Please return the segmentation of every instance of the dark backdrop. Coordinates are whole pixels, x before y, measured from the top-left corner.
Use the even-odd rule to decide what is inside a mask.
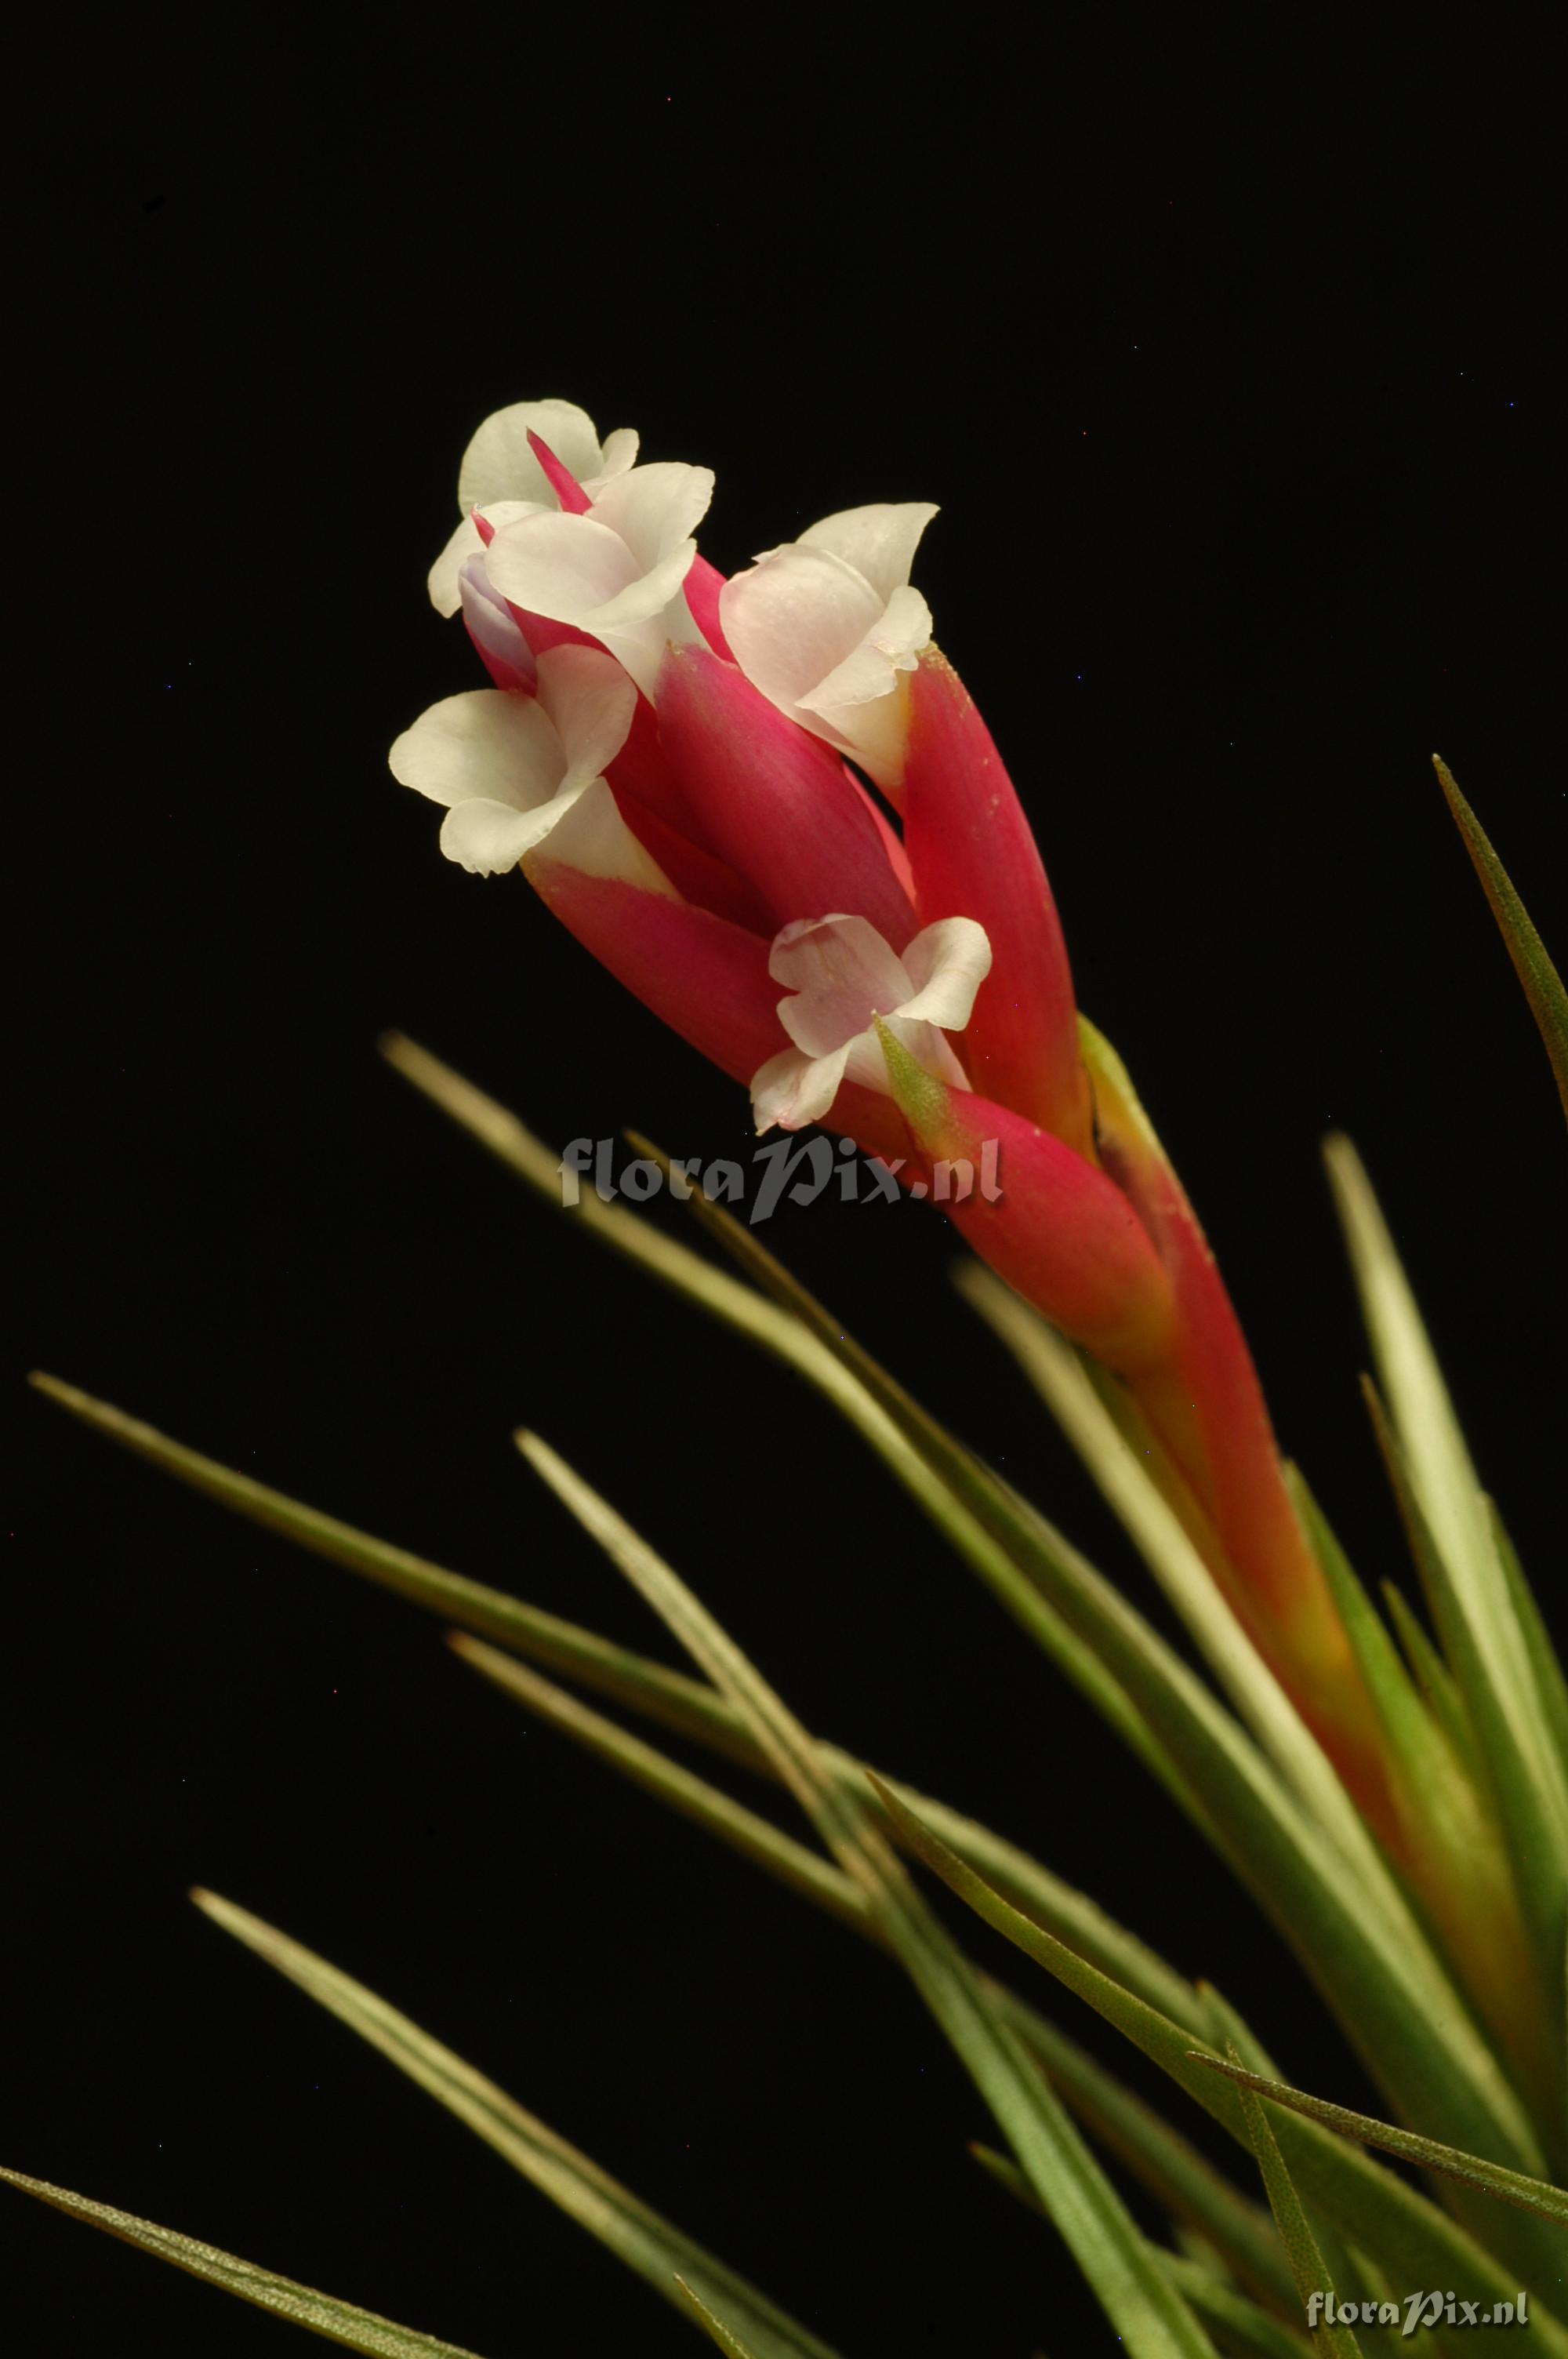
[[[206,2237],[485,2353],[693,2350],[690,2331],[377,2059],[194,1914],[185,1887],[211,1883],[363,1976],[853,2354],[1108,2349],[1051,2235],[989,2191],[963,2152],[982,2111],[894,1973],[477,1683],[422,1614],[224,1518],[19,1392],[39,1362],[254,1473],[468,1571],[659,1652],[665,1638],[513,1456],[511,1425],[533,1422],[676,1559],[809,1723],[1002,1824],[1249,2011],[1300,2077],[1361,2088],[1258,1915],[823,1408],[615,1266],[416,1100],[373,1053],[380,1027],[404,1027],[560,1139],[639,1123],[687,1154],[731,1150],[745,1107],[557,931],[519,880],[480,884],[438,858],[436,814],[388,779],[384,746],[424,704],[480,677],[422,592],[471,427],[507,400],[559,393],[719,477],[704,545],[727,568],[845,504],[940,500],[917,578],[1028,799],[1069,927],[1084,1003],[1127,1054],[1221,1251],[1281,1426],[1369,1576],[1400,1562],[1354,1390],[1363,1349],[1316,1155],[1331,1124],[1356,1135],[1410,1256],[1480,1457],[1558,1621],[1566,1140],[1540,1049],[1426,763],[1444,751],[1556,944],[1568,945],[1561,731],[1561,255],[1553,244],[1556,12],[1390,9],[1339,49],[1319,12],[1125,10],[1034,18],[989,8],[922,26],[692,8],[666,20],[434,21],[416,39],[369,16],[188,41],[166,23],[36,50],[18,353],[32,414],[16,447],[43,516],[21,535],[12,891],[24,1067],[8,1620],[5,2160]],[[1005,1364],[951,1297],[955,1241],[933,1214],[819,1206],[778,1221],[771,1240],[888,1359],[1144,1598],[1147,1583]],[[290,2331],[8,2198],[5,2305],[36,2351],[281,2352]]]

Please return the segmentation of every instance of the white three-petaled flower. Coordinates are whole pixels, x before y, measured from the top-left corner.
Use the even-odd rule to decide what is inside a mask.
[[[637,693],[619,665],[598,649],[570,646],[546,652],[538,658],[536,697],[491,689],[459,693],[430,707],[392,746],[389,764],[399,781],[449,809],[440,835],[441,851],[474,874],[492,875],[508,870],[550,838],[550,855],[589,875],[620,878],[667,895],[671,886],[622,820],[603,773],[625,742]]]
[[[926,601],[908,584],[914,550],[935,506],[914,503],[868,506],[836,514],[809,527],[797,541],[762,554],[753,568],[734,577],[720,593],[719,611],[725,636],[741,669],[759,690],[793,720],[849,755],[883,785],[897,786],[903,765],[904,721],[897,691],[901,674],[914,670],[933,632]]]
[[[888,1093],[888,1075],[875,1025],[878,1016],[922,1067],[952,1085],[967,1090],[968,1079],[944,1033],[965,1028],[991,962],[990,947],[983,927],[965,917],[944,919],[918,932],[899,956],[866,919],[840,914],[786,925],[773,941],[768,971],[795,995],[778,1003],[778,1015],[794,1046],[765,1062],[751,1084],[758,1131],[776,1125],[791,1131],[825,1116],[845,1081]]]

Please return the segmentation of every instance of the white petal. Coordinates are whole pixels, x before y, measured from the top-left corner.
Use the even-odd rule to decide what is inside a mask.
[[[864,577],[885,603],[909,579],[914,553],[925,528],[939,511],[929,503],[867,505],[835,514],[814,525],[799,536],[799,544],[827,550],[845,560]]]
[[[549,800],[557,790],[565,766],[557,733],[536,699],[488,688],[457,694],[428,709],[395,740],[388,757],[397,780],[437,802],[450,805],[483,796],[517,810],[531,810]]]
[[[712,470],[674,462],[659,462],[632,469],[606,483],[594,503],[593,518],[620,533],[638,561],[639,571],[651,570],[692,535],[711,503],[715,480]]]
[[[514,685],[532,690],[536,674],[535,659],[527,641],[507,605],[490,582],[481,556],[464,563],[458,582],[463,620],[472,640],[485,655],[514,675]]]
[[[447,814],[440,833],[440,847],[445,855],[474,874],[489,875],[507,872],[556,829],[585,789],[576,784],[533,810],[520,810],[507,804],[483,797],[471,798],[455,805]]]
[[[783,1050],[759,1069],[752,1082],[753,1114],[759,1134],[777,1125],[792,1132],[827,1114],[841,1083],[849,1056],[849,1049],[841,1049],[821,1059],[810,1059],[796,1049]]]
[[[835,669],[798,699],[803,708],[823,716],[890,694],[897,684],[897,673],[917,669],[918,652],[931,642],[930,611],[921,594],[907,587],[897,592],[885,612],[856,648]]]
[[[681,897],[635,837],[622,816],[608,783],[600,778],[583,787],[550,834],[547,854],[587,875],[625,882],[676,900]]]
[[[636,703],[636,689],[614,658],[592,648],[569,646],[546,651],[538,659],[538,694],[560,740],[565,756],[567,778],[585,781],[601,776],[626,742]]]
[[[798,995],[779,1004],[779,1017],[791,1039],[809,1056],[820,1057],[840,1049],[865,1032],[875,1014],[890,1015],[912,996],[914,985],[899,959],[875,928],[860,916],[835,915],[822,919],[795,921],[777,935],[770,951],[769,974]]]
[[[470,516],[464,515],[427,573],[427,589],[431,603],[440,614],[449,617],[457,612],[460,602],[460,582],[463,567],[483,552],[483,541]]]
[[[601,626],[610,631],[654,619],[680,599],[683,585],[697,554],[697,545],[694,538],[682,542],[619,592],[581,617],[583,627],[593,632]]]
[[[893,1015],[883,1019],[887,1027],[924,1069],[951,1085],[968,1090],[968,1082],[964,1071],[944,1033],[933,1025]],[[874,1027],[851,1043],[846,1078],[891,1095],[884,1051]]]
[[[635,463],[639,444],[639,437],[635,429],[617,428],[605,439],[597,476],[579,478],[583,488],[591,497],[597,497],[609,480],[626,472]]]
[[[522,608],[557,620],[574,624],[594,608],[607,604],[637,580],[642,570],[619,534],[588,516],[537,513],[499,530],[485,559],[490,578],[504,597]]]
[[[593,421],[576,405],[555,398],[515,404],[489,416],[478,429],[465,451],[460,470],[458,498],[461,512],[502,499],[524,499],[557,506],[556,496],[526,439],[530,429],[536,433],[578,479],[600,473],[604,462]]]
[[[484,541],[470,513],[459,523],[427,575],[427,589],[434,607],[446,617],[459,611],[460,576],[464,566],[484,554]],[[541,512],[544,503],[499,500],[481,506],[486,521],[497,528],[525,515]],[[549,512],[555,512],[554,494],[549,495]]]
[[[962,1030],[968,1023],[979,987],[990,971],[992,953],[987,932],[976,920],[956,916],[929,925],[913,939],[903,952],[903,962],[916,991],[896,1012],[902,1018],[917,1019],[952,1030]]]
[[[860,573],[830,552],[789,545],[730,580],[719,595],[720,619],[726,637],[742,671],[772,701],[812,727],[817,724],[796,710],[798,701],[852,655],[882,620],[885,604]]]

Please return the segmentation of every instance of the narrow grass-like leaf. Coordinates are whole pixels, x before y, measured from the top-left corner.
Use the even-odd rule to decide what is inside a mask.
[[[1390,2152],[1410,2162],[1462,2181],[1506,2202],[1568,2228],[1568,2191],[1528,2176],[1507,2169],[1431,2139],[1309,2094],[1298,2089],[1249,2071],[1235,2055],[1227,2060],[1207,2056],[1201,2059],[1254,2093],[1304,2115],[1345,2136]]]
[[[1568,993],[1514,886],[1479,821],[1441,756],[1433,756],[1439,782],[1457,825],[1540,1030],[1565,1110],[1568,1114]]]
[[[789,1297],[790,1310],[730,1280],[660,1236],[650,1244],[643,1223],[594,1198],[589,1220],[652,1269],[797,1365],[848,1415],[1027,1630],[1081,1685],[1285,1926],[1304,1934],[1308,1962],[1333,2006],[1401,2107],[1415,2089],[1441,2088],[1448,2097],[1441,2126],[1460,2142],[1498,2147],[1527,2167],[1539,2158],[1528,2124],[1411,1914],[1389,1884],[1379,1894],[1374,1924],[1344,1905],[1324,1880],[1332,1861],[1297,1862],[1299,1894],[1281,1898],[1279,1854],[1301,1848],[1278,1824],[1259,1829],[1256,1790],[1238,1794],[1233,1762],[1216,1761],[1212,1727],[1198,1731],[1197,1753],[1241,1821],[1214,1829],[1212,1794],[1194,1789],[1192,1751],[1180,1762],[1172,1756],[1172,1721],[1151,1708],[1146,1658],[1130,1692],[1126,1647],[1108,1641],[1108,1615],[1127,1609],[1035,1512],[936,1427],[755,1245],[730,1239],[752,1273]],[[391,1050],[403,1070],[545,1192],[557,1193],[558,1163],[508,1114],[423,1053],[404,1043]],[[1177,1720],[1189,1745],[1194,1735],[1189,1695],[1178,1699]],[[1344,1841],[1363,1841],[1352,1813],[1341,1815],[1336,1832]],[[1375,1879],[1379,1865],[1363,1851],[1358,1872]],[[1168,1681],[1157,1680],[1162,1705],[1172,1701]]]
[[[122,2211],[8,2169],[0,2170],[0,2179],[75,2219],[99,2228],[159,2259],[254,2306],[291,2321],[340,2346],[380,2359],[474,2359],[474,2354],[441,2340],[403,2327],[352,2304],[321,2293],[212,2246]]]
[[[1365,1905],[1380,1910],[1401,1940],[1407,1932],[1406,1912],[1363,1821],[1329,1761],[1238,1622],[1170,1503],[1149,1478],[1078,1355],[1038,1313],[981,1266],[962,1269],[960,1289],[1009,1348],[1040,1393],[1189,1631],[1236,1708],[1339,1849],[1346,1865],[1365,1883]]]
[[[1558,1758],[1568,1776],[1568,1680],[1543,1620],[1536,1596],[1493,1499],[1487,1495],[1485,1500],[1497,1546],[1533,1669]]]
[[[31,1385],[85,1423],[232,1512],[462,1626],[570,1673],[597,1690],[633,1703],[645,1715],[686,1734],[698,1734],[709,1744],[750,1758],[751,1747],[732,1745],[736,1723],[704,1683],[654,1664],[584,1629],[351,1526],[179,1443],[146,1423],[52,1375],[34,1373]]]
[[[1308,2119],[1286,2116],[1276,2132],[1297,2185],[1314,2206],[1410,2287],[1447,2285],[1489,2301],[1511,2299],[1519,2288],[1479,2241],[1422,2194],[1363,2152]],[[1238,2093],[1227,2079],[1207,2068],[1221,2060],[1214,2045],[1206,2042],[1197,2061],[1192,2042],[1176,2026],[1012,1908],[889,1792],[882,1797],[911,1848],[962,1900],[1138,2047],[1249,2151]],[[1563,2296],[1555,2266],[1533,2284],[1542,2310],[1535,2321],[1539,2341],[1558,2359],[1568,2359],[1568,2326],[1546,2311]]]
[[[566,1672],[657,1723],[769,1776],[773,1768],[732,1706],[711,1687],[576,1625],[395,1546],[203,1455],[59,1378],[36,1375],[34,1386],[87,1424],[221,1505],[308,1549],[525,1657]],[[1183,2017],[1191,2004],[1191,1992],[1146,1948],[1084,1895],[1057,1879],[1017,1846],[941,1802],[901,1784],[898,1789],[1000,1889],[1165,2011]],[[819,1748],[838,1776],[862,1790],[863,1765],[837,1747]],[[498,1677],[494,1665],[477,1648],[469,1658]]]
[[[675,2282],[713,2343],[733,2359],[759,2359],[759,2355],[732,2331],[702,2299],[686,2280],[677,2274]]]
[[[1242,2359],[1301,2359],[1312,2350],[1308,2340],[1240,2293],[1214,2267],[1212,2256],[1194,2258],[1155,2246],[1155,2258],[1169,2280],[1181,2291],[1195,2313],[1216,2331],[1222,2349]],[[1017,2201],[1038,2213],[1043,2210],[1027,2181],[1011,2159],[981,2143],[972,2141],[968,2150],[982,2169]],[[1293,2281],[1285,2277],[1293,2299]]]
[[[860,1928],[867,1915],[863,1896],[838,1868],[756,1813],[510,1657],[460,1634],[450,1639],[454,1651],[498,1687],[632,1780],[825,1909]]]
[[[1270,2294],[1281,2291],[1280,2256],[1271,2221],[1162,2117],[1035,2010],[987,1979],[993,1998],[1073,2110],[1100,2145],[1115,2154],[1173,2215],[1198,2225],[1245,2282]],[[868,1938],[881,1939],[864,1893],[837,1867],[700,1779],[505,1656],[465,1637],[452,1642],[466,1660],[551,1723],[787,1886]],[[1159,1969],[1143,1980],[1181,1995],[1180,2017],[1196,2026],[1204,2013],[1195,1992],[1144,1948],[1125,1936],[1126,1952],[1136,1963]],[[863,1768],[822,1748],[829,1767],[863,1788]],[[902,1800],[931,1822],[919,1798],[899,1788]],[[1098,1941],[1093,1950],[1117,1957],[1125,1953],[1117,1944]],[[1067,1914],[1068,1938],[1083,1930],[1075,1913]]]
[[[1166,2274],[1234,2359],[1303,2359],[1313,2348],[1308,2339],[1249,2300],[1202,2260],[1175,2253],[1162,2254],[1162,2263]]]
[[[1027,2179],[1042,2199],[1127,2349],[1140,2359],[1211,2359],[1214,2346],[1155,2266],[1146,2241],[978,1976],[928,1910],[871,1818],[823,1766],[807,1734],[677,1576],[616,1513],[536,1437],[521,1435],[519,1447],[719,1688],[751,1721],[754,1734],[848,1875],[864,1892],[886,1938],[1008,2137]]]
[[[835,2359],[832,2351],[750,2284],[643,2203],[491,2082],[368,1989],[249,1912],[208,1891],[191,1895],[205,1913],[350,2027],[493,2147],[503,2158],[684,2313],[687,2303],[675,2284],[677,2273],[730,2319],[754,2347],[757,2359]]]
[[[1400,1776],[1397,1781],[1407,1836],[1428,1869],[1420,1883],[1430,1914],[1453,1957],[1462,1961],[1473,1993],[1527,2085],[1552,2060],[1530,2018],[1533,2011],[1524,1970],[1529,1939],[1521,1908],[1485,1792],[1471,1775],[1469,1751],[1458,1749],[1437,1711],[1423,1699],[1299,1470],[1286,1466],[1286,1482],[1298,1518],[1328,1582]]]
[[[1413,1497],[1498,1711],[1517,1731],[1516,1745],[1538,1793],[1536,1806],[1559,1837],[1559,1853],[1568,1874],[1568,1780],[1550,1742],[1535,1675],[1487,1506],[1429,1338],[1369,1182],[1350,1141],[1338,1136],[1326,1142],[1325,1158],[1380,1377]]]
[[[1260,2099],[1244,2081],[1241,2085],[1244,2121],[1304,2308],[1314,2294],[1325,2296],[1331,2290],[1324,2260]],[[1346,2327],[1320,2321],[1312,2326],[1313,2344],[1334,2359],[1360,2359],[1360,2344]]]
[[[1303,1529],[1327,1582],[1368,1688],[1390,1741],[1414,1777],[1425,1779],[1440,1767],[1451,1771],[1427,1708],[1385,1626],[1299,1468],[1288,1461],[1284,1467],[1285,1484]]]
[[[1199,2026],[1201,2013],[1191,1984],[1093,1900],[1016,1846],[968,1817],[894,1778],[884,1781],[957,1852],[1032,1918],[1174,2018]],[[623,1734],[548,1684],[520,1677],[512,1657],[464,1637],[453,1637],[454,1651],[500,1688],[546,1713],[564,1731],[636,1777],[633,1756],[614,1741]],[[667,1798],[729,1840],[715,1803],[735,1808],[717,1790],[646,1747],[638,1759],[659,1764],[658,1780],[668,1778]],[[865,1793],[868,1765],[838,1746],[818,1741],[817,1756],[837,1779],[859,1799]],[[705,1690],[735,1738],[730,1750],[750,1767],[772,1774],[773,1767],[725,1699]],[[790,1855],[791,1882],[802,1858],[820,1859],[795,1844]],[[772,1864],[749,1840],[735,1845]],[[636,1704],[642,1692],[643,1679],[623,1700]],[[743,1812],[752,1832],[768,1824]],[[646,1663],[643,1678],[655,1678],[660,1667]],[[684,1732],[702,1738],[708,1723]]]
[[[1198,1808],[1136,1712],[1097,1657],[1039,1592],[998,1528],[1017,1523],[1011,1492],[911,1398],[750,1235],[697,1190],[687,1202],[777,1299],[739,1282],[622,1207],[585,1192],[570,1215],[665,1286],[798,1370],[851,1423],[1031,1636],[1062,1668],[1150,1769],[1196,1819]],[[388,1033],[380,1045],[391,1062],[448,1114],[559,1209],[559,1160],[512,1114],[403,1035]]]
[[[1441,1723],[1456,1755],[1465,1761],[1474,1776],[1479,1775],[1479,1764],[1474,1739],[1454,1677],[1405,1596],[1393,1582],[1386,1581],[1380,1585],[1384,1602],[1414,1678]]]

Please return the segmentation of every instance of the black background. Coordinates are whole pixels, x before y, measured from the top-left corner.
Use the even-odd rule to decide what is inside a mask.
[[[487,2353],[694,2350],[692,2332],[384,2064],[193,1912],[185,1887],[210,1883],[362,1976],[852,2354],[1108,2350],[1051,2234],[991,2192],[963,2152],[982,2111],[895,1973],[478,1683],[424,1616],[193,1501],[19,1390],[36,1361],[311,1501],[654,1652],[665,1639],[513,1455],[509,1428],[532,1422],[675,1559],[809,1723],[1011,1831],[1247,2010],[1298,2076],[1361,2093],[1280,1944],[1091,1718],[820,1406],[603,1256],[416,1099],[373,1053],[380,1027],[402,1026],[559,1139],[640,1124],[678,1153],[738,1152],[747,1109],[555,929],[519,880],[479,884],[437,856],[435,813],[387,777],[384,746],[423,705],[481,677],[423,596],[468,433],[492,407],[557,393],[719,478],[703,546],[726,570],[843,505],[938,499],[916,576],[1026,795],[1068,924],[1084,1004],[1124,1050],[1206,1220],[1263,1366],[1277,1419],[1368,1576],[1401,1560],[1354,1391],[1363,1351],[1316,1154],[1331,1125],[1357,1137],[1409,1255],[1478,1454],[1557,1622],[1567,1142],[1541,1050],[1426,763],[1442,748],[1552,940],[1568,946],[1560,710],[1562,476],[1557,12],[1390,9],[1366,20],[1139,9],[1023,19],[992,8],[907,22],[687,9],[668,18],[273,21],[209,42],[161,26],[71,30],[32,65],[17,454],[42,516],[19,535],[11,885],[22,1033],[16,1458],[7,1598],[4,2158]],[[770,1239],[934,1405],[984,1444],[1141,1600],[1148,1586],[1017,1380],[951,1296],[952,1237],[931,1213],[819,1205],[779,1219]],[[7,2197],[5,2332],[38,2353],[282,2351],[290,2330]]]

